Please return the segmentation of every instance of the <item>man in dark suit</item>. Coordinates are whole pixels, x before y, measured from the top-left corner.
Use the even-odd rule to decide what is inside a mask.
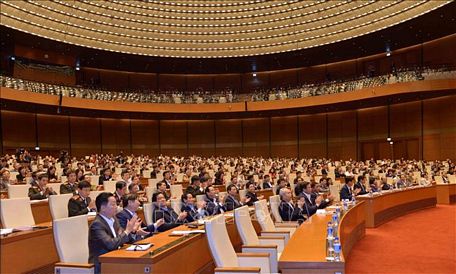
[[[303,198],[299,199],[296,206],[293,202],[291,190],[287,188],[282,188],[279,193],[281,200],[279,207],[279,212],[281,217],[283,221],[295,221],[302,222],[306,220],[304,208],[305,203]]]
[[[357,178],[359,179],[358,180],[357,182],[354,186],[354,190],[359,189],[358,195],[368,194],[366,193],[368,193],[365,186],[365,181],[366,183],[367,179],[365,176],[361,176]]]
[[[160,219],[164,219],[164,224],[159,227],[158,230],[160,232],[168,230],[178,226],[185,222],[187,216],[187,212],[183,212],[178,215],[172,208],[167,206],[165,196],[161,193],[155,193],[152,197],[152,202],[154,202],[154,208],[152,212],[152,218],[153,222],[156,222]]]
[[[272,188],[272,184],[270,180],[270,176],[268,175],[264,175],[263,180],[263,189],[270,189]]]
[[[187,212],[186,222],[192,222],[206,216],[206,212],[205,207],[206,207],[206,203],[207,202],[203,201],[196,203],[196,200],[192,193],[184,193],[181,198],[182,204],[181,212]]]
[[[191,193],[195,198],[197,195],[201,195],[205,193],[202,191],[201,190],[201,186],[200,177],[199,177],[195,175],[191,177],[191,185],[189,185],[186,189],[186,193]]]
[[[108,181],[111,180],[112,176],[111,175],[111,170],[110,168],[106,168],[103,170],[103,174],[99,177],[99,181],[98,184],[102,186],[103,186],[104,182],[104,181]]]
[[[330,202],[329,199],[323,200],[322,196],[316,195],[318,196],[313,196],[312,193],[312,184],[309,182],[305,182],[303,185],[303,190],[300,195],[300,196],[304,198],[305,205],[305,209],[304,207],[306,213],[309,217],[316,213],[317,209],[322,209],[329,205]]]
[[[90,211],[95,211],[96,209],[95,201],[91,201],[90,196],[89,198],[91,186],[89,182],[85,181],[81,181],[78,185],[78,194],[75,194],[68,202],[68,212],[70,217],[87,214]]]
[[[352,200],[354,194],[355,196],[359,191],[359,189],[355,190],[353,190],[354,180],[354,178],[350,176],[345,178],[345,185],[341,188],[340,195],[340,200]]]
[[[265,197],[262,195],[257,197],[255,184],[254,182],[248,182],[246,185],[247,192],[245,197],[250,199],[248,203],[245,203],[249,206],[253,206],[255,202]]]
[[[121,227],[125,229],[128,222],[132,217],[136,215],[136,211],[137,211],[141,203],[140,202],[137,194],[128,194],[123,196],[123,201],[122,199],[123,206],[123,210],[117,213],[116,216],[118,220]],[[146,237],[152,236],[152,233],[158,230],[158,228],[164,223],[164,219],[159,219],[153,224],[148,226],[141,221],[141,226],[139,229],[143,231],[147,234]]]
[[[206,195],[205,199],[206,205],[206,210],[209,216],[210,215],[215,215],[220,214],[226,211],[227,211],[224,205],[224,200],[225,196],[221,197],[217,197],[215,188],[212,186],[208,186],[205,191]]]
[[[244,197],[240,202],[236,196],[238,195],[238,191],[237,187],[233,184],[232,184],[227,187],[228,196],[225,200],[225,209],[226,207],[227,211],[231,211],[234,210],[234,209],[242,206],[250,201],[250,198],[248,198]]]
[[[60,186],[60,194],[65,194],[72,193],[76,194],[77,190],[77,184],[78,186],[77,179],[76,170],[71,170],[69,172],[68,170],[67,177],[68,181]]]
[[[125,229],[121,228],[118,221],[115,217],[117,210],[117,203],[112,193],[104,192],[97,196],[96,201],[96,205],[98,214],[90,226],[89,233],[89,263],[93,263],[95,266],[95,273],[101,273],[101,266],[97,258],[101,255],[117,249],[126,243],[130,243],[134,242],[136,238],[135,234],[142,223],[135,215],[128,221]]]
[[[127,185],[126,182],[122,181],[118,181],[116,184],[116,189],[114,193],[113,194],[116,200],[117,205],[120,206],[122,205],[122,198],[126,193],[127,189]]]

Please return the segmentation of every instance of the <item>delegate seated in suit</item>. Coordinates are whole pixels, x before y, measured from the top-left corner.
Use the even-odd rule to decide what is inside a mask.
[[[154,202],[154,208],[152,212],[152,218],[153,222],[157,222],[160,219],[164,219],[164,224],[159,227],[157,231],[162,232],[171,229],[180,225],[185,222],[187,216],[187,212],[183,212],[178,215],[172,208],[167,206],[166,200],[163,193],[157,192],[152,197],[152,202]]]
[[[309,217],[316,213],[317,209],[322,209],[329,205],[330,202],[329,199],[323,200],[322,196],[316,195],[311,195],[313,194],[312,189],[312,184],[309,182],[305,182],[303,185],[303,190],[300,195],[300,197],[303,197],[305,203],[304,208],[305,212]]]
[[[91,186],[90,182],[85,181],[81,181],[78,185],[78,194],[73,195],[68,202],[68,209],[69,217],[88,214],[89,211],[96,211],[95,201],[92,201],[90,197],[89,198]]]
[[[146,236],[140,229],[141,221],[134,215],[127,223],[125,229],[120,226],[119,222],[115,216],[117,212],[117,203],[112,193],[104,192],[98,195],[96,199],[96,205],[98,214],[90,226],[89,231],[89,263],[93,263],[95,266],[95,273],[100,273],[101,266],[97,258],[101,255],[117,249],[124,244],[134,242],[136,239],[136,233],[141,236]]]
[[[264,198],[264,196],[257,196],[256,192],[256,187],[254,182],[248,182],[246,185],[247,192],[246,194],[246,198],[250,198],[250,199],[246,204],[249,206],[253,206],[255,202],[259,200]]]
[[[286,188],[282,188],[279,193],[281,200],[279,207],[279,212],[281,217],[283,221],[297,221],[301,223],[306,220],[305,214],[305,207],[304,209],[305,203],[304,198],[301,197],[295,205],[292,200],[292,194],[290,189]]]
[[[263,189],[271,189],[273,185],[272,184],[270,180],[270,176],[268,175],[264,175],[263,180]]]
[[[201,190],[201,178],[196,175],[191,177],[191,184],[187,187],[185,192],[187,193],[191,193],[195,198],[197,195],[201,195],[205,193]]]
[[[116,216],[118,220],[121,227],[125,229],[128,222],[132,217],[136,215],[136,211],[137,211],[141,203],[137,194],[130,194],[124,195],[122,202],[123,206],[123,210],[117,213]],[[159,219],[153,224],[148,226],[141,221],[141,225],[139,229],[143,230],[147,233],[146,237],[152,236],[152,233],[158,230],[159,227],[164,223],[164,219]]]
[[[345,178],[345,185],[341,188],[340,193],[340,200],[349,200],[351,201],[356,194],[361,190],[359,189],[357,189],[353,190],[354,180],[354,178],[350,176]]]
[[[237,187],[233,184],[232,184],[227,187],[227,191],[228,195],[225,200],[225,209],[226,207],[227,211],[231,211],[246,204],[250,201],[250,198],[246,197],[244,197],[240,202],[237,198],[238,191]]]
[[[65,194],[72,193],[76,194],[77,192],[77,184],[78,186],[76,171],[74,170],[70,170],[69,172],[68,170],[67,177],[68,181],[60,186],[60,194]]]
[[[203,201],[196,203],[196,200],[192,193],[188,192],[184,194],[183,194],[181,198],[182,204],[181,212],[187,212],[186,222],[192,222],[199,219],[204,217],[207,214],[205,209],[206,205],[206,201]]]
[[[224,205],[224,202],[225,196],[217,196],[216,192],[215,187],[211,186],[208,186],[205,191],[206,195],[205,199],[206,205],[206,211],[208,215],[215,215],[220,214],[226,211],[227,211]]]
[[[30,187],[29,190],[28,195],[31,200],[40,200],[47,199],[50,195],[54,195],[58,194],[50,187],[47,187],[48,179],[47,174],[44,173],[37,176],[37,184]]]
[[[358,178],[358,182],[354,185],[354,190],[359,189],[358,195],[363,195],[368,193],[366,188],[365,184],[367,180],[367,178],[363,176]]]

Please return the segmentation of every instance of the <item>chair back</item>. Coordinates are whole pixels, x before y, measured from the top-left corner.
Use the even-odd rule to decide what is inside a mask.
[[[434,178],[436,182],[436,184],[444,184],[444,180],[443,180],[442,176],[434,176]]]
[[[271,210],[273,216],[276,222],[281,222],[283,221],[280,215],[279,209],[280,203],[280,196],[278,195],[273,195],[275,196],[270,196],[269,199]]]
[[[174,184],[176,185],[171,185],[170,188],[171,197],[178,198],[180,198],[183,194],[183,189],[181,184]]]
[[[51,187],[53,191],[54,191],[58,194],[60,194],[60,186],[64,183],[49,183],[45,186],[50,187]]]
[[[248,206],[241,206],[243,207],[236,208],[234,211],[234,218],[238,233],[240,234],[243,245],[260,245],[259,240],[254,227],[252,223],[249,211]]]
[[[240,200],[246,197],[246,194],[248,190],[246,189],[243,189],[239,190],[239,196]]]
[[[104,181],[103,184],[104,188],[104,192],[108,192],[113,193],[115,192],[116,188],[115,188],[117,181]]]
[[[182,213],[181,212],[182,204],[182,202],[180,198],[179,199],[175,198],[177,199],[172,199],[170,200],[171,204],[171,208],[178,214]]]
[[[22,184],[18,185],[9,185],[8,188],[8,197],[11,198],[28,198],[28,194],[29,188],[32,186],[29,184]]]
[[[67,193],[69,194],[54,195],[50,195],[49,198],[49,207],[52,219],[53,220],[64,218],[68,218],[69,213],[68,210],[68,204],[73,195],[72,193]]]
[[[30,199],[28,198],[14,198],[10,199],[0,199],[0,212],[1,222],[4,228],[11,228],[23,226],[30,226],[35,225],[35,221],[32,213]]]
[[[144,203],[143,205],[143,209],[144,213],[145,221],[148,226],[153,224],[152,216],[153,204],[149,202],[150,203]]]
[[[200,202],[205,200],[206,195],[204,194],[200,194],[202,195],[196,195],[196,202]]]
[[[262,231],[275,231],[276,229],[271,217],[268,209],[266,200],[263,199],[258,201],[254,203],[256,217],[261,227]]]
[[[90,197],[92,201],[95,201],[97,196],[101,193],[105,191],[90,191],[89,197]]]
[[[448,177],[450,185],[451,184],[456,184],[456,175],[447,174],[449,175],[447,175]]]
[[[61,262],[66,263],[74,263],[87,264],[89,256],[88,239],[88,217],[84,215],[67,218],[57,219],[53,221],[53,230],[55,245]]]
[[[239,265],[235,250],[234,249],[231,242],[226,228],[225,215],[221,214],[207,221],[205,225],[206,232],[206,236],[211,253],[213,258],[215,262],[216,267],[238,267]]]
[[[340,196],[339,194],[341,189],[341,185],[339,184],[334,184],[329,186],[330,192],[334,198],[334,201],[340,201]]]

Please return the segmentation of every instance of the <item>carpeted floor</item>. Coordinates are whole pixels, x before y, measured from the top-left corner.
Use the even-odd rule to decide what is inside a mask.
[[[451,273],[456,274],[456,205],[439,205],[434,208],[421,210],[395,219],[374,229],[366,229],[366,236],[355,245],[350,254],[346,266],[346,274],[367,273]]]

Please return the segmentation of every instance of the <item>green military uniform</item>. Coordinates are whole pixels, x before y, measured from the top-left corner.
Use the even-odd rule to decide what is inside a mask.
[[[68,182],[61,185],[60,186],[60,194],[66,194],[71,193],[76,194],[77,190],[77,183],[75,183],[72,185]]]
[[[50,192],[46,194],[46,191],[42,189],[37,185],[35,185],[31,187],[30,186],[28,195],[31,200],[40,200],[48,198],[49,195],[56,195],[58,194],[54,191]]]
[[[91,200],[90,196],[85,199],[83,199],[80,195],[76,194],[69,200],[68,205],[68,209],[69,217],[77,216],[80,215],[84,215],[88,213],[90,211],[88,207],[91,201]]]

